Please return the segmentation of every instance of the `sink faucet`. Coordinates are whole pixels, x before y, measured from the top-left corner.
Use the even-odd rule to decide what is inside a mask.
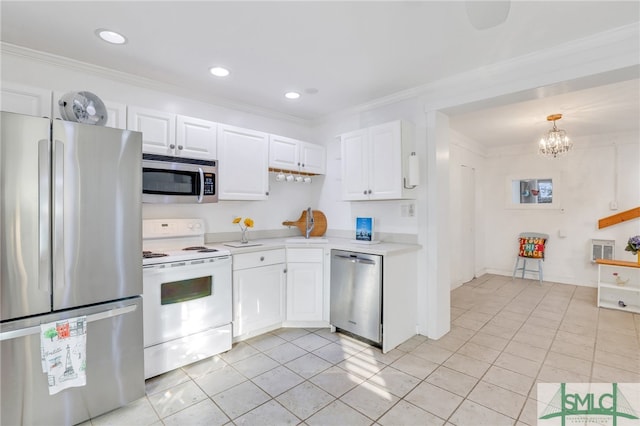
[[[306,232],[305,237],[307,240],[310,236],[311,231],[313,230],[315,225],[313,216],[313,212],[310,206],[307,210],[306,219]]]

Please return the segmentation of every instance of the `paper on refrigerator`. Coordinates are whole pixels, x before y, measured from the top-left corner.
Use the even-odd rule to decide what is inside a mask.
[[[86,385],[86,335],[87,327],[86,316],[82,316],[53,322],[41,325],[40,335],[41,339],[42,363],[43,372],[47,375],[50,396],[66,388],[82,386]]]

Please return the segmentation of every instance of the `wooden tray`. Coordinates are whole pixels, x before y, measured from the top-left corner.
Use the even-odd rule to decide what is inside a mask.
[[[326,217],[322,211],[316,210],[312,211],[314,222],[314,227],[310,234],[310,236],[316,237],[324,235],[326,231],[327,227],[327,222]],[[306,232],[306,226],[307,210],[303,210],[300,218],[296,221],[284,221],[281,225],[288,226],[296,226],[300,231],[303,236]]]

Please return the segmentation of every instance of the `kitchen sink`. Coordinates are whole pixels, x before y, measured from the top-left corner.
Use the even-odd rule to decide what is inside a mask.
[[[288,243],[306,243],[310,244],[315,243],[327,243],[330,241],[326,238],[320,237],[312,237],[308,238],[308,239],[303,236],[299,236],[301,237],[297,237],[286,239],[285,242]]]

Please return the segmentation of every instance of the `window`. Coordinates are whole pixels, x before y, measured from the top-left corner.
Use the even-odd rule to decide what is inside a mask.
[[[521,178],[507,177],[507,184],[508,192],[507,199],[507,208],[558,208],[559,205],[557,200],[558,178],[553,176],[547,176],[540,178]]]

